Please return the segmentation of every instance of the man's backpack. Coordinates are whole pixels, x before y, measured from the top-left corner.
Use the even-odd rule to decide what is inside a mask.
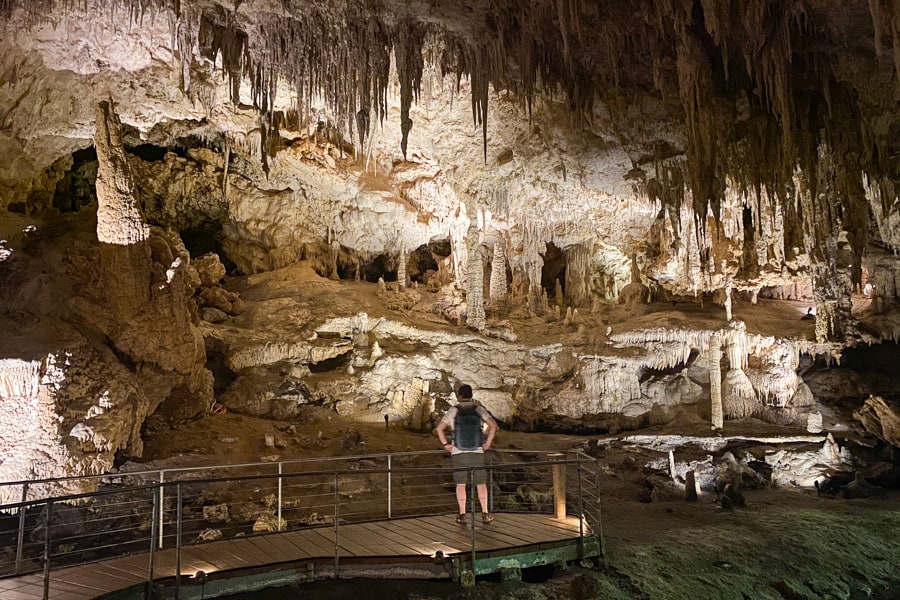
[[[471,403],[461,403],[457,405],[457,413],[454,421],[453,436],[453,445],[462,450],[476,450],[482,447],[484,443],[484,437],[482,429],[482,418],[479,413],[477,404]]]

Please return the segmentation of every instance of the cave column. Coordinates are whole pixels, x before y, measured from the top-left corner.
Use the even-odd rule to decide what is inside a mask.
[[[486,326],[483,289],[484,285],[482,260],[480,250],[480,235],[476,225],[473,221],[469,227],[466,239],[467,257],[468,255],[466,292],[467,312],[467,324],[474,329],[481,330]]]
[[[574,246],[565,251],[566,261],[565,288],[566,300],[570,306],[579,307],[584,306],[588,295],[590,276],[591,253],[588,243]]]
[[[731,322],[732,318],[732,302],[733,280],[730,276],[726,281],[725,288],[725,299],[724,303],[726,314],[726,320]]]
[[[401,241],[399,256],[397,276],[398,280],[398,289],[405,290],[407,286],[406,282],[407,280],[407,255],[405,243]]]
[[[710,338],[709,345],[709,369],[711,404],[711,418],[712,426],[717,430],[722,430],[724,425],[722,395],[722,379],[720,363],[721,363],[721,345],[722,341],[718,333],[714,333]]]
[[[337,268],[338,257],[340,250],[340,243],[336,240],[332,240],[331,245],[331,270],[330,279],[335,280],[339,280],[339,274]]]
[[[814,296],[816,305],[815,326],[816,341],[820,343],[830,340],[842,340],[852,332],[851,301],[851,293],[852,287],[849,270],[837,268],[836,263],[817,270],[814,282]]]
[[[492,263],[492,268],[490,282],[490,298],[493,303],[505,298],[508,292],[506,276],[506,257],[504,244],[502,241],[494,244]]]

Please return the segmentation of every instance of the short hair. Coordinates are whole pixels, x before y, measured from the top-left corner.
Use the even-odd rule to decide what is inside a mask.
[[[459,387],[458,391],[458,395],[460,399],[467,400],[472,399],[473,393],[471,385],[464,384]]]

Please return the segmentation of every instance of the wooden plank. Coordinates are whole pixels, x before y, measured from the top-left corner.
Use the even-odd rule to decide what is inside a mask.
[[[282,562],[301,560],[310,558],[312,554],[292,543],[287,537],[282,534],[272,534],[262,538],[269,544],[273,551],[278,553],[281,557]]]
[[[354,525],[354,530],[351,534],[354,541],[363,546],[370,549],[377,556],[417,557],[422,555],[422,552],[408,546],[402,542],[399,542],[390,536],[386,535],[384,531],[372,532],[358,525]]]
[[[252,566],[256,563],[251,562],[244,556],[240,552],[233,544],[233,540],[229,539],[215,542],[202,546],[208,548],[218,556],[222,557],[224,561],[234,565],[233,569],[248,566]]]
[[[325,558],[332,557],[334,552],[333,544],[324,544],[319,536],[313,534],[315,530],[311,529],[307,529],[283,534],[291,543],[298,546],[308,552],[314,558]]]
[[[380,522],[378,523],[366,523],[360,524],[363,528],[373,533],[391,541],[398,545],[406,548],[408,554],[428,555],[432,555],[434,551],[439,550],[446,554],[449,552],[456,552],[456,550],[444,544],[427,540],[421,537],[416,537],[397,528],[392,527],[390,523],[386,526]]]
[[[526,515],[504,515],[504,523],[512,530],[529,535],[534,542],[564,539],[577,538],[577,529],[573,531],[567,527],[557,527],[550,524],[544,519],[536,518]]]
[[[467,527],[465,528],[451,521],[449,525],[434,523],[424,520],[417,520],[416,524],[410,523],[403,524],[405,527],[424,532],[428,532],[449,544],[456,546],[459,552],[471,552],[471,530]],[[484,542],[480,545],[485,548],[495,545],[491,542]]]
[[[489,550],[509,546],[516,546],[524,544],[521,540],[507,537],[499,531],[496,522],[489,525],[476,523],[476,550]],[[449,528],[452,532],[451,535],[465,545],[465,551],[471,552],[471,523],[464,527],[454,523],[448,525],[444,523],[445,517],[432,517],[422,521],[421,526],[429,528],[433,531],[445,531]]]
[[[413,528],[408,524],[404,524],[397,527],[399,533],[411,536],[418,536],[422,544],[440,549],[446,554],[457,554],[471,551],[468,543],[463,544],[459,541],[430,531],[421,526]]]
[[[261,537],[247,536],[232,540],[234,551],[243,553],[256,564],[274,563],[281,562],[280,558],[275,550]]]
[[[515,532],[509,530],[504,515],[495,515],[495,521],[490,524],[485,524],[477,523],[476,536],[476,540],[479,538],[490,540],[492,545],[496,544],[504,546],[520,546],[533,543],[534,541],[533,536]],[[435,517],[430,517],[427,522],[431,523],[435,523]],[[466,530],[470,536],[469,526]]]
[[[342,556],[350,555],[353,556],[376,556],[380,554],[379,546],[370,547],[360,542],[354,532],[352,524],[339,529],[338,539]]]
[[[335,543],[334,530],[330,527],[327,531],[322,529],[313,529],[309,531],[309,539],[315,541],[316,544],[322,548],[328,548],[328,553],[324,556],[329,557],[333,557],[335,552]],[[353,554],[348,552],[344,555],[351,555]]]
[[[182,574],[193,575],[198,571],[211,572],[225,570],[225,563],[217,560],[217,555],[210,552],[206,548],[200,547],[188,547],[183,549],[182,554]]]
[[[114,585],[121,585],[121,587],[127,587],[135,583],[145,580],[145,578],[121,572],[102,563],[95,563],[90,566],[91,570],[95,573],[103,576],[121,583],[117,583]]]

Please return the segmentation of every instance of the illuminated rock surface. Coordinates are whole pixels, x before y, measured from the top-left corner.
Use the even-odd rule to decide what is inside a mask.
[[[8,480],[101,472],[142,455],[146,439],[221,411],[298,422],[310,407],[347,421],[396,424],[427,432],[462,381],[475,385],[477,396],[508,429],[601,435],[650,429],[653,436],[758,430],[765,436],[832,435],[843,451],[773,449],[773,482],[803,487],[837,469],[863,470],[893,457],[845,458],[858,435],[861,448],[896,446],[897,375],[843,364],[868,344],[892,358],[900,334],[900,83],[900,10],[891,2],[575,2],[410,3],[226,1],[135,1],[0,0],[0,478]]]

